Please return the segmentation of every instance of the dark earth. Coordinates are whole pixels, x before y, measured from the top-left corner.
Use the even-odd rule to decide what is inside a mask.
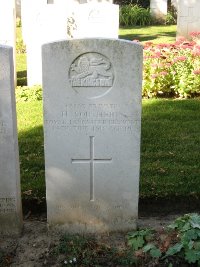
[[[45,202],[39,202],[36,200],[23,200],[24,224],[24,228],[21,237],[17,238],[0,238],[0,266],[5,267],[10,266],[14,267],[19,266],[23,267],[62,266],[65,259],[61,254],[56,257],[52,257],[52,251],[59,243],[60,236],[57,234],[49,234],[47,230],[46,213],[46,209]],[[143,199],[139,201],[139,219],[138,224],[139,228],[145,228],[149,227],[154,229],[159,233],[170,223],[175,219],[187,213],[200,212],[200,200],[196,198],[180,199],[182,198],[174,198],[173,200],[159,199]],[[98,241],[107,245],[114,245],[119,248],[125,247],[126,241],[125,237],[126,233],[114,233],[112,234],[105,234],[95,237]],[[130,265],[133,266],[161,266],[160,264],[151,261],[151,262],[139,265]],[[113,265],[112,262],[97,266],[126,266],[124,265]],[[187,265],[184,263],[179,262],[178,264],[174,264],[173,266],[196,266],[194,265]],[[84,265],[77,265],[70,265],[72,266],[86,266]],[[89,264],[88,266],[94,266]]]

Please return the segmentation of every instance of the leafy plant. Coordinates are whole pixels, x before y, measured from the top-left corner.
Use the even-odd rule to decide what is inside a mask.
[[[200,215],[195,213],[193,214],[187,214],[177,219],[173,223],[168,226],[169,231],[167,235],[165,234],[164,238],[159,237],[159,238],[155,236],[155,232],[149,229],[141,230],[133,232],[128,235],[128,244],[130,245],[137,255],[142,255],[141,253],[148,254],[152,258],[157,259],[158,263],[163,262],[169,266],[173,266],[173,260],[178,257],[179,263],[197,264],[200,267]],[[138,254],[139,249],[141,254]]]
[[[177,23],[177,19],[172,12],[168,11],[165,19],[165,24],[168,25],[175,25]]]
[[[148,41],[144,46],[144,59],[143,92],[143,96],[147,97],[162,96],[160,95],[169,96],[174,96],[178,97],[185,98],[193,96],[200,94],[200,48],[199,44],[193,41],[189,41],[184,38],[179,38],[175,43],[171,44],[161,44],[155,45]]]
[[[174,230],[177,232],[179,238],[179,242],[177,242],[174,246],[169,248],[167,252],[165,257],[174,255],[179,254],[182,252],[186,261],[190,264],[193,263],[198,263],[198,266],[200,266],[200,215],[194,213],[192,214],[187,214],[182,217],[178,218],[175,222],[170,225],[169,224],[169,229]]]
[[[19,85],[16,89],[16,101],[19,102],[25,102],[29,101],[42,100],[42,90],[41,86],[38,85],[38,86],[29,87],[25,86],[21,87]]]
[[[117,248],[113,247],[97,242],[94,237],[89,236],[85,237],[80,235],[65,235],[60,239],[60,243],[54,252],[56,255],[60,254],[64,256],[64,260],[62,262],[64,266],[108,266],[111,262],[116,266],[119,264],[123,264],[123,266],[132,266],[135,262],[135,258],[130,250],[124,249],[118,250]]]
[[[149,8],[146,9],[137,5],[130,4],[128,5],[124,5],[120,7],[120,11],[119,16],[120,25],[127,26],[132,26],[139,25],[141,26],[150,25],[152,21],[152,19]]]

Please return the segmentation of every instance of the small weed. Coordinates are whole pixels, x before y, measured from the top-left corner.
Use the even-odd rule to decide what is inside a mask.
[[[193,214],[187,214],[177,219],[173,223],[168,226],[168,233],[162,233],[158,236],[156,236],[156,233],[149,229],[141,230],[128,234],[128,243],[131,247],[138,258],[143,258],[144,262],[147,259],[152,258],[154,262],[158,264],[153,266],[160,266],[161,263],[163,267],[164,266],[181,266],[181,264],[189,264],[190,267],[192,263],[196,266],[200,266],[200,215],[195,213]]]
[[[64,235],[60,240],[58,247],[54,250],[55,256],[60,254],[64,255],[64,259],[62,262],[62,266],[88,266],[86,267],[93,266],[134,266],[135,262],[136,262],[131,249],[121,249],[104,244],[99,242],[93,237],[86,237],[78,235]]]
[[[37,100],[36,101],[42,100],[42,90],[41,86],[38,85],[38,86],[29,87],[25,86],[21,87],[19,85],[16,89],[16,101],[19,102],[24,102]]]

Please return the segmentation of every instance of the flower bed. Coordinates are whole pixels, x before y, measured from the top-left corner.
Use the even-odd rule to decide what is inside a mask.
[[[177,97],[186,98],[195,96],[200,95],[200,45],[195,37],[200,34],[195,33],[191,33],[192,41],[187,40],[183,37],[180,37],[175,43],[169,44],[154,44],[150,42],[146,42],[144,45],[144,63],[143,86],[143,97],[168,96],[173,96]]]

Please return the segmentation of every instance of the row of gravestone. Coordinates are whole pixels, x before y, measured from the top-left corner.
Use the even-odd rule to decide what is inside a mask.
[[[22,27],[23,39],[26,44],[27,54],[27,75],[28,85],[30,86],[42,83],[41,47],[44,43],[62,39],[81,38],[93,38],[97,37],[110,38],[118,38],[119,20],[119,6],[108,3],[97,3],[79,4],[73,1],[71,2],[58,0],[54,0],[54,4],[47,4],[47,0],[22,0],[21,4],[22,10]]]
[[[141,92],[142,74],[142,46],[134,42],[110,39],[80,39],[78,40],[60,41],[43,45],[43,81],[45,168],[48,225],[53,229],[75,233],[100,232],[135,229],[138,210],[138,195],[140,155]],[[20,189],[19,158],[18,154],[15,97],[14,93],[12,48],[0,45],[0,185],[0,235],[19,234],[22,228],[22,214]]]

